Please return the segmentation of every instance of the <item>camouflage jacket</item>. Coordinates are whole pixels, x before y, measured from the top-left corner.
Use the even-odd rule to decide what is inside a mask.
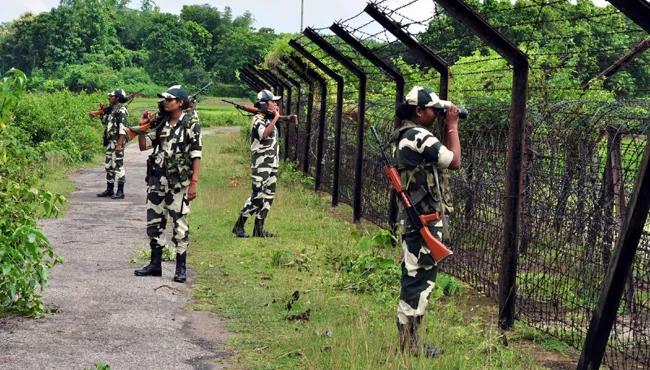
[[[266,119],[263,114],[257,114],[252,121],[251,146],[251,168],[269,167],[274,168],[279,168],[279,156],[278,133],[277,124],[273,129],[269,136],[265,139],[261,139],[265,130],[272,120],[270,119]]]
[[[110,142],[117,142],[121,134],[126,134],[127,121],[128,117],[128,112],[126,107],[121,104],[119,104],[111,108],[111,112],[102,116],[102,123],[104,123],[106,127],[105,130],[105,135],[106,139]]]
[[[155,131],[148,134],[154,149],[150,159],[150,166],[148,180],[148,185],[158,191],[179,190],[190,185],[193,172],[192,159],[201,158],[202,152],[202,138],[198,115],[184,113],[173,127],[166,121]]]
[[[398,170],[401,176],[401,182],[403,187],[408,190],[411,199],[419,213],[429,213],[442,210],[442,205],[446,206],[444,213],[448,213],[451,206],[451,200],[447,199],[448,192],[443,192],[445,199],[442,203],[438,195],[435,171],[448,168],[453,158],[453,153],[448,149],[428,130],[410,121],[405,121],[401,128],[395,131],[390,140],[394,146],[394,154]]]

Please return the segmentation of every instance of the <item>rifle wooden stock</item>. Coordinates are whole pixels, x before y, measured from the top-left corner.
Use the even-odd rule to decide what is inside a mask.
[[[440,220],[440,214],[437,212],[430,214],[420,215],[415,208],[407,192],[401,185],[401,177],[396,167],[392,166],[385,152],[384,148],[374,127],[370,128],[379,146],[382,156],[382,161],[384,164],[384,171],[388,177],[394,190],[404,207],[412,226],[419,231],[436,263],[440,262],[453,254],[443,243],[434,237],[428,226],[429,223]]]
[[[436,238],[433,235],[425,223],[425,227],[420,229],[420,233],[423,238],[435,261],[439,263],[454,253],[450,250],[441,242]]]
[[[128,141],[132,140],[135,137],[142,134],[146,134],[150,128],[150,122],[145,124],[133,127],[126,128],[126,132],[127,140]]]
[[[95,111],[92,111],[88,112],[88,113],[91,118],[96,117],[102,115],[106,107],[107,106],[103,104],[99,104],[99,109]]]

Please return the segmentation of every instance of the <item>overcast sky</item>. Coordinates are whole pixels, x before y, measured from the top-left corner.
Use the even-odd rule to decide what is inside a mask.
[[[277,32],[298,32],[300,28],[300,12],[301,0],[154,0],[163,12],[179,13],[183,5],[207,3],[220,9],[228,5],[232,8],[234,15],[239,15],[248,9],[254,16],[256,21],[255,28],[266,27],[274,28]],[[333,21],[345,19],[362,11],[368,1],[364,0],[304,0],[304,26],[324,27],[330,25]],[[24,12],[29,11],[36,13],[47,11],[59,4],[59,0],[0,0],[0,22],[6,22],[16,18]],[[422,20],[431,16],[433,10],[432,1],[420,0],[402,10],[403,15],[415,20]],[[392,8],[412,2],[409,0],[388,0],[384,3]],[[365,23],[371,18],[364,14],[349,24],[353,25],[360,25]],[[138,7],[141,0],[131,0],[131,7]],[[602,5],[606,4],[606,0],[594,0],[597,4]],[[364,29],[372,34],[373,29]]]

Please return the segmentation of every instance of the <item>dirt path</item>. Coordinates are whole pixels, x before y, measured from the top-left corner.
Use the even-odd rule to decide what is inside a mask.
[[[98,360],[109,364],[113,370],[130,369],[222,369],[214,360],[230,356],[229,352],[221,350],[227,338],[227,332],[217,317],[205,312],[188,311],[182,308],[193,302],[187,293],[193,278],[190,266],[188,284],[172,283],[175,263],[164,263],[162,277],[134,277],[133,270],[142,266],[130,263],[129,253],[147,247],[144,173],[147,153],[138,151],[137,144],[128,146],[125,153],[125,166],[127,173],[126,200],[98,199],[95,194],[105,189],[105,178],[103,166],[78,171],[70,177],[79,189],[69,198],[70,210],[64,218],[43,220],[39,223],[52,244],[57,254],[64,257],[65,263],[53,269],[49,283],[44,293],[45,306],[58,308],[59,312],[37,320],[16,318],[0,320],[0,369],[91,369]],[[228,131],[232,128],[205,130],[204,135],[218,130]]]

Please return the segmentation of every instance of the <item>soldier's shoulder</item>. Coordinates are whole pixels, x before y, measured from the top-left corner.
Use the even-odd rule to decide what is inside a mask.
[[[433,135],[431,132],[424,128],[419,126],[417,127],[412,127],[405,130],[402,134],[401,138],[403,139],[414,140],[417,138],[422,136]]]

